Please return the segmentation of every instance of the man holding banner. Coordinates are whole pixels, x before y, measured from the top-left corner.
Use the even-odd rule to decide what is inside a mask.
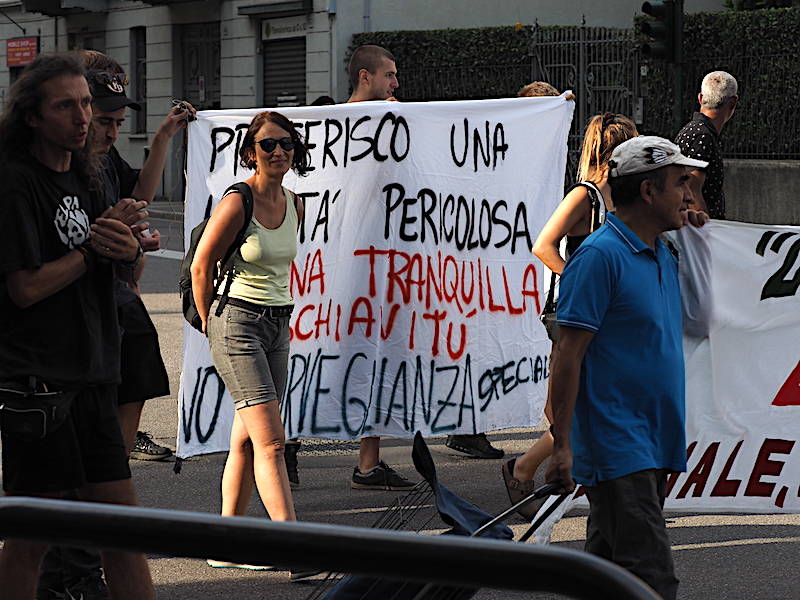
[[[399,86],[394,56],[387,50],[379,46],[371,45],[362,45],[354,51],[348,66],[349,76],[353,91],[347,103],[380,100],[394,100],[393,93]],[[380,437],[365,437],[360,440],[359,461],[353,472],[351,487],[355,489],[406,490],[412,488],[414,483],[398,474],[384,462],[380,460]]]
[[[574,489],[574,480],[585,487],[590,504],[585,550],[617,563],[640,577],[666,599],[675,599],[678,585],[662,511],[668,473],[686,471],[685,416],[685,382],[682,337],[682,319],[677,260],[659,237],[660,233],[681,228],[688,220],[701,225],[707,217],[702,213],[689,215],[688,206],[692,199],[689,183],[691,168],[705,168],[708,163],[683,156],[677,146],[662,138],[644,135],[620,144],[611,155],[609,181],[617,211],[608,215],[606,225],[589,237],[570,259],[562,275],[558,311],[559,339],[553,353],[551,390],[553,406],[555,447],[546,481],[563,483],[565,491]],[[641,339],[647,340],[647,348],[641,348]]]

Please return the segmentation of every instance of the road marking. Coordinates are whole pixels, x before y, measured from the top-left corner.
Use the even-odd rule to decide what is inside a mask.
[[[324,511],[305,511],[304,514],[308,516],[333,516],[352,515],[366,513],[377,513],[384,512],[392,508],[387,506],[388,507],[372,507],[352,509],[344,509]],[[432,508],[436,505],[430,504],[423,505],[415,505],[409,509],[414,510],[428,508]]]
[[[667,527],[707,527],[730,526],[765,526],[788,525],[800,525],[800,514],[767,514],[745,515],[713,515],[709,514],[680,517],[667,517]]]
[[[734,526],[757,526],[761,527],[770,526],[793,526],[800,525],[800,514],[780,514],[763,514],[693,515],[685,516],[671,515],[667,517],[667,527],[671,529],[681,529]],[[586,516],[565,517],[555,526],[552,538],[553,542],[580,541],[585,540]],[[521,530],[528,526],[527,525],[512,525],[511,527],[518,535],[517,526]],[[795,538],[778,538],[777,539],[791,541]]]
[[[176,260],[183,260],[184,256],[184,252],[165,249],[159,249],[159,250],[148,252],[148,255],[154,256],[160,258],[164,258]]]
[[[756,545],[782,543],[796,543],[800,542],[800,537],[791,537],[787,538],[755,538],[735,540],[715,542],[675,545],[671,546],[673,550],[701,549],[706,548],[729,547],[737,546]]]

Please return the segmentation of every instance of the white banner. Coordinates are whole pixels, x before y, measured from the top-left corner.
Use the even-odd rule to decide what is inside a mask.
[[[714,220],[702,228],[687,227],[669,236],[679,249],[685,333],[687,472],[669,476],[666,509],[684,512],[776,512],[797,513],[800,509],[800,321],[800,227],[746,224]],[[568,501],[550,522],[550,526],[573,504]],[[577,504],[587,505],[579,488]]]
[[[287,436],[351,439],[374,435],[410,437],[418,430],[425,435],[479,432],[538,424],[543,410],[550,344],[537,317],[544,302],[542,266],[529,253],[533,241],[562,196],[567,137],[574,103],[553,97],[457,102],[411,103],[372,102],[331,106],[281,109],[307,138],[314,169],[305,179],[289,174],[283,183],[302,197],[306,208],[290,285],[295,300],[288,382],[282,410]],[[227,186],[250,175],[238,165],[237,155],[246,128],[257,110],[201,112],[190,126],[185,235],[206,216]],[[180,397],[178,455],[182,457],[227,449],[233,407],[213,366],[204,337],[186,325]]]
[[[688,472],[672,478],[667,508],[683,510],[767,512],[797,512],[800,508],[800,317],[800,259],[800,227],[757,225],[718,221],[700,229],[688,228],[681,231],[682,269],[690,269],[698,299],[711,309],[707,338],[684,338],[687,379],[687,418]],[[689,315],[701,315],[700,307],[684,294],[684,303]],[[682,276],[684,290],[689,287]]]

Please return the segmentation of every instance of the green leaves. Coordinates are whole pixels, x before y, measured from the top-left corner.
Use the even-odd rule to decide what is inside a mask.
[[[397,97],[405,100],[466,99],[512,96],[530,80],[531,60],[529,53],[532,31],[532,26],[453,29],[418,31],[370,32],[354,35],[347,60],[355,47],[364,44],[375,44],[386,48],[394,54],[397,60],[400,84]]]
[[[684,56],[682,93],[685,122],[697,108],[697,96],[703,75],[715,70],[725,70],[738,79],[740,100],[735,116],[726,127],[723,137],[726,156],[745,158],[800,158],[800,141],[792,125],[797,119],[793,105],[796,83],[800,77],[800,8],[780,8],[774,9],[688,14],[684,17]],[[639,80],[645,111],[643,130],[671,138],[677,133],[672,126],[670,103],[662,99],[672,97],[675,80],[673,71],[655,61],[648,63],[648,75]]]
[[[795,89],[800,78],[800,0],[730,0],[732,11],[684,15],[682,86],[684,121],[688,121],[696,107],[701,77],[713,70],[726,70],[738,79],[740,100],[734,119],[727,125],[724,134],[725,155],[731,157],[800,158],[800,137],[796,133]],[[371,32],[354,35],[351,50],[361,44],[377,44],[390,50],[397,58],[400,83],[397,96],[403,100],[476,99],[512,96],[540,72],[533,53],[534,27],[508,27],[414,31]],[[672,99],[676,82],[674,69],[658,61],[642,62],[648,67],[639,78],[639,93],[644,99],[644,122],[639,131],[673,138],[676,133],[672,123]],[[565,36],[561,59],[564,70],[551,69],[551,84],[564,90],[575,85],[567,74],[577,77],[578,47],[565,41],[575,36]],[[538,27],[536,35],[539,39],[558,39],[559,31],[580,28]],[[589,64],[602,60],[602,43],[587,45],[585,60]],[[615,75],[593,69],[594,86]],[[795,8],[751,9],[762,6],[791,5]],[[590,106],[592,112],[600,112],[608,107]],[[618,38],[619,32],[609,30],[609,37]]]

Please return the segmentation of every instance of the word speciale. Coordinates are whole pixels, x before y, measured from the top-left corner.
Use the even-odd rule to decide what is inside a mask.
[[[318,350],[305,354],[294,353],[290,356],[286,394],[282,407],[283,419],[289,435],[310,435],[358,437],[391,424],[409,434],[425,427],[433,434],[466,428],[474,432],[482,431],[477,422],[478,415],[488,410],[492,403],[501,402],[521,386],[543,385],[549,374],[548,356],[544,355],[520,356],[477,371],[470,353],[458,362],[436,360],[418,355],[405,357],[377,357],[358,352],[346,356]]]

